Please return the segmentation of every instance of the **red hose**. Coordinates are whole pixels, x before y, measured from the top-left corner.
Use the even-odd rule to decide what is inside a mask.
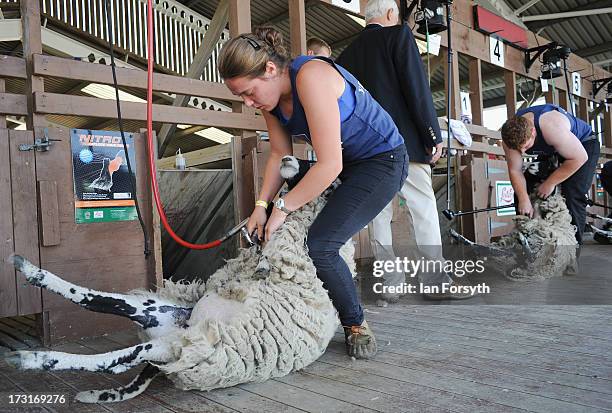
[[[153,65],[154,67],[153,56],[154,51],[153,44],[153,15],[152,0],[147,0],[147,55],[148,65],[147,70],[148,74],[147,83],[147,137],[149,166],[151,175],[151,182],[154,199],[161,221],[164,227],[173,239],[182,246],[192,249],[198,250],[209,249],[220,245],[222,241],[219,239],[209,243],[203,244],[194,244],[186,241],[181,238],[173,231],[168,222],[160,200],[159,191],[156,174],[155,151],[153,144],[152,111],[153,83]]]

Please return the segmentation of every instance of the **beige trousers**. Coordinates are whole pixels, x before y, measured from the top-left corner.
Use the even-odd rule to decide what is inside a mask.
[[[414,230],[414,238],[419,251],[414,251],[408,259],[419,259],[419,258],[444,260],[442,253],[442,246],[436,198],[432,185],[431,167],[427,164],[410,162],[407,178],[398,194],[406,203],[408,216]],[[389,203],[368,226],[370,243],[375,260],[395,260],[396,258],[392,243],[391,221],[393,217],[393,203]],[[405,275],[401,273],[389,274],[385,275],[384,285],[397,285],[405,281]],[[426,279],[421,282],[434,283],[448,282],[448,277],[444,274],[428,274]],[[421,279],[424,274],[418,274]]]

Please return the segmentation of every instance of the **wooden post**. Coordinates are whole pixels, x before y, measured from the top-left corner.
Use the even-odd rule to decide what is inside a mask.
[[[253,172],[244,166],[244,159],[247,154],[247,148],[243,144],[248,135],[245,131],[237,131],[231,143],[232,154],[234,193],[234,199],[235,219],[237,224],[244,217],[245,211],[252,211],[253,205],[252,194],[245,194],[244,181],[252,178]],[[243,33],[251,32],[251,23],[250,0],[230,0],[229,15],[229,25],[230,37],[235,37]],[[242,113],[254,113],[254,111],[240,102],[233,102],[232,105],[233,112]]]
[[[586,122],[589,122],[589,108],[588,103],[589,103],[588,99],[584,98],[578,98],[578,117]]]
[[[235,37],[242,33],[251,32],[251,23],[250,0],[230,0],[229,19],[229,25],[230,37]]]
[[[505,90],[506,92],[505,101],[507,109],[507,118],[509,119],[516,114],[516,92],[517,94],[516,85],[516,76],[515,72],[510,71],[506,70],[504,73]]]
[[[549,83],[549,90],[545,93],[545,97],[546,103],[552,104],[556,104],[558,103],[557,94],[557,90],[552,88],[552,87]]]
[[[561,107],[570,113],[571,113],[571,111],[568,92],[563,90],[559,90],[558,92],[559,102],[559,106]]]
[[[36,137],[41,131],[40,129],[46,127],[47,125],[44,115],[36,115],[34,108],[34,92],[44,92],[44,87],[43,78],[33,74],[33,58],[35,54],[42,54],[41,25],[40,4],[38,0],[22,0],[20,3],[20,8],[22,24],[22,35],[23,55],[26,61],[26,69],[25,94],[27,98],[28,114],[26,117],[26,125],[28,130],[34,131]]]
[[[218,5],[208,30],[206,32],[202,42],[191,64],[185,77],[192,79],[199,79],[205,69],[209,59],[228,21],[228,0],[221,0]],[[159,151],[160,156],[164,157],[166,149],[169,143],[169,139],[176,129],[176,124],[163,124],[158,137]],[[190,96],[186,95],[178,95],[174,100],[172,107],[185,107],[189,101]]]
[[[456,119],[460,116],[460,96],[459,89],[460,91],[459,72],[459,65],[458,63],[459,59],[458,52],[454,49],[453,54],[452,69],[451,92],[451,118]],[[444,53],[445,57],[444,62],[444,81],[445,91],[448,91],[448,49],[445,49]],[[445,103],[447,100],[447,95],[445,98]]]
[[[470,94],[472,113],[472,123],[483,126],[483,104],[482,81],[482,67],[481,60],[477,58],[472,58],[469,63],[469,78]]]
[[[2,114],[0,114],[0,129],[6,129],[7,127],[6,116]],[[4,79],[0,79],[0,93],[4,93],[5,91],[5,81]]]
[[[291,46],[291,55],[294,56],[306,54],[306,35],[305,12],[305,4],[304,0],[289,0],[289,14],[290,34]]]
[[[612,108],[610,108],[604,112],[603,131],[603,145],[607,148],[612,148]]]
[[[360,0],[360,13],[363,17],[365,14],[365,9],[368,2],[368,0]],[[398,5],[399,7],[399,4]]]

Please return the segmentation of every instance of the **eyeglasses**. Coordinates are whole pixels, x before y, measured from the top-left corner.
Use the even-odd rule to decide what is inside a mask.
[[[258,42],[251,38],[245,35],[240,35],[239,37],[246,40],[255,50],[259,50],[261,49],[261,45]]]

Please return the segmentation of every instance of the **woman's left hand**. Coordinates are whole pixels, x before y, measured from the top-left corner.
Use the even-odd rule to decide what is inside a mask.
[[[287,216],[287,214],[275,207],[273,210],[271,215],[268,220],[266,224],[265,231],[265,241],[269,241],[274,231],[278,229],[284,222]]]

